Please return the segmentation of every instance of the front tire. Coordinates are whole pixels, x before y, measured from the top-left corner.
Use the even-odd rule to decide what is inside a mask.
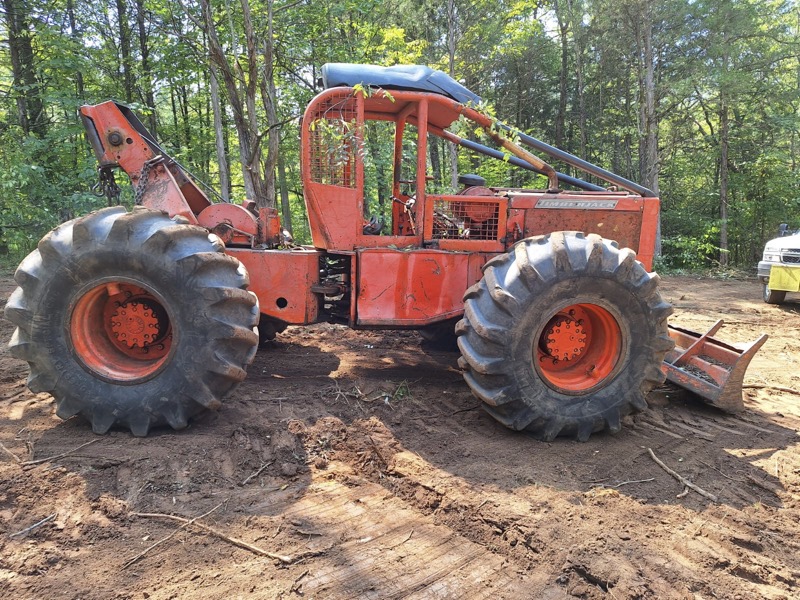
[[[786,295],[786,291],[778,291],[770,289],[767,283],[762,284],[763,290],[763,301],[768,304],[780,304],[784,302]]]
[[[166,423],[178,430],[187,426],[188,419],[208,408],[219,408],[222,398],[243,380],[255,354],[258,338],[254,330],[259,314],[256,296],[246,290],[249,280],[246,270],[235,258],[225,255],[222,242],[204,229],[141,207],[129,213],[122,207],[112,207],[66,223],[49,233],[20,265],[14,277],[19,287],[10,297],[5,310],[6,317],[17,326],[10,343],[11,354],[30,363],[29,389],[34,392],[50,392],[56,401],[58,416],[64,419],[80,414],[91,422],[94,432],[103,434],[115,425],[129,428],[135,436],[146,436],[150,427]]]
[[[666,379],[660,368],[666,351],[675,346],[668,334],[667,319],[673,308],[657,292],[659,276],[647,273],[630,249],[619,249],[615,243],[596,236],[573,232],[558,232],[521,241],[508,253],[494,258],[485,265],[483,279],[465,292],[465,315],[456,328],[461,355],[459,362],[468,385],[493,417],[513,430],[527,430],[548,441],[559,435],[571,435],[584,442],[594,432],[606,429],[616,433],[621,427],[621,416],[646,408],[645,393]]]

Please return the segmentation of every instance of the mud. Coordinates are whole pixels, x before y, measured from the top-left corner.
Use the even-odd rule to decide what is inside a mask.
[[[668,384],[648,395],[649,410],[628,419],[619,435],[596,434],[585,444],[562,438],[548,444],[504,429],[483,412],[461,379],[454,354],[424,350],[416,333],[355,332],[332,325],[291,328],[258,354],[246,380],[218,412],[198,418],[184,431],[157,430],[144,440],[119,430],[97,437],[81,419],[58,420],[48,394],[32,394],[25,388],[26,364],[10,357],[4,347],[13,327],[0,321],[0,495],[0,597],[9,598],[592,598],[794,598],[800,583],[800,301],[774,306],[763,304],[758,282],[674,277],[663,280],[663,293],[676,309],[671,323],[701,331],[722,317],[727,322],[716,338],[743,344],[766,332],[771,337],[755,358],[745,380],[745,413],[727,416]],[[670,467],[719,500],[715,503],[679,483],[652,460],[648,448]],[[192,518],[207,514],[199,521],[220,535],[152,514]],[[14,288],[6,276],[0,280],[1,304]],[[24,462],[67,453],[88,442],[94,443],[61,457],[28,466]]]

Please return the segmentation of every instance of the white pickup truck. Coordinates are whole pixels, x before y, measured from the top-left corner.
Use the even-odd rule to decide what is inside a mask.
[[[763,301],[770,304],[779,304],[784,301],[787,292],[800,292],[800,232],[789,233],[786,225],[782,225],[780,231],[782,236],[766,242],[762,259],[758,264],[758,277],[763,286]]]

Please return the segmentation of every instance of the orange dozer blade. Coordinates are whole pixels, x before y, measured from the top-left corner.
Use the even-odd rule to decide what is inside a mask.
[[[757,340],[740,349],[711,337],[723,326],[723,321],[719,320],[704,334],[669,325],[669,333],[676,345],[674,349],[668,352],[661,366],[668,380],[698,395],[707,403],[728,412],[735,413],[744,410],[742,394],[743,378],[751,360],[768,338],[767,334],[762,334]]]

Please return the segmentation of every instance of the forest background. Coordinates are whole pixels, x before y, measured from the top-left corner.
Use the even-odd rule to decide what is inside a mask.
[[[662,269],[753,267],[760,257],[764,241],[775,236],[779,222],[800,228],[800,175],[796,158],[800,117],[800,6],[783,0],[271,0],[0,0],[0,260],[13,265],[58,223],[106,205],[108,199],[92,194],[98,170],[77,114],[79,106],[113,99],[133,107],[167,152],[226,199],[252,198],[279,206],[297,241],[309,241],[299,176],[298,121],[307,102],[320,91],[319,74],[323,63],[424,64],[447,72],[485,99],[500,119],[532,135],[660,192],[662,200]],[[442,171],[479,172],[492,184],[537,185],[537,181],[505,172],[507,165],[474,164],[462,155],[438,165]],[[132,203],[131,187],[123,185],[122,202]]]

